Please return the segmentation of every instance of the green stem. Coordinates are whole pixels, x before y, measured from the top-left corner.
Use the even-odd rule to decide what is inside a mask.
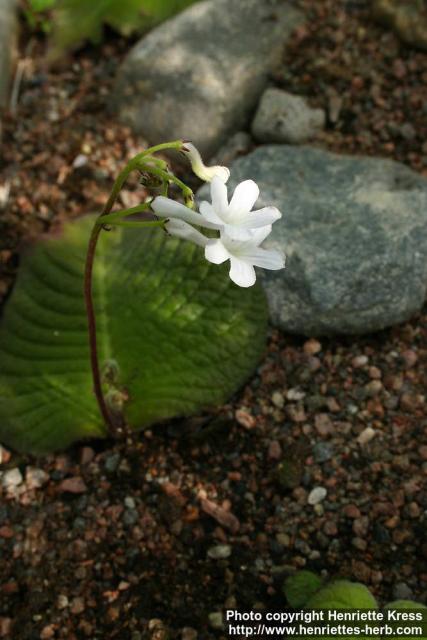
[[[108,222],[108,217],[111,212],[118,195],[131,172],[139,168],[147,156],[157,152],[169,149],[181,149],[183,145],[182,140],[160,144],[152,147],[132,158],[119,174],[114,183],[108,200],[101,213],[96,220],[90,236],[86,258],[84,276],[84,295],[87,317],[91,367],[94,391],[100,411],[110,434],[116,438],[124,434],[123,424],[118,425],[116,421],[111,414],[104,397],[100,370],[97,342],[96,318],[93,295],[93,270],[97,244],[104,224]],[[139,205],[124,213],[124,210],[112,214],[115,218],[115,223],[118,224],[122,216],[129,215],[146,209],[145,205]],[[137,224],[139,228],[143,223],[133,223],[122,221],[121,225],[126,226]],[[153,221],[157,224],[150,224],[149,226],[159,226],[166,221]],[[150,172],[154,170],[147,167]],[[148,222],[143,225],[148,226]]]

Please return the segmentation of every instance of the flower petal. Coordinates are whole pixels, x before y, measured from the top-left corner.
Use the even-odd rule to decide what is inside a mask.
[[[254,229],[250,231],[252,243],[257,246],[261,244],[268,236],[271,233],[272,229],[272,225],[270,224],[260,228]]]
[[[242,254],[242,259],[251,263],[255,266],[271,270],[278,270],[285,267],[285,257],[283,253],[277,250],[268,250],[257,247],[254,247],[243,254]]]
[[[223,181],[217,176],[212,179],[211,186],[211,192],[212,206],[217,215],[221,217],[226,213],[228,209],[228,205],[227,188]]]
[[[232,281],[239,286],[244,287],[249,287],[254,285],[256,281],[256,276],[255,271],[253,266],[244,260],[231,256],[230,260],[231,264],[229,274]]]
[[[270,206],[258,210],[249,212],[246,217],[245,215],[238,223],[241,228],[252,229],[263,227],[273,224],[276,221],[281,218],[281,214],[279,210],[275,207]]]
[[[199,209],[201,214],[205,220],[214,225],[219,229],[222,229],[224,224],[223,220],[218,216],[213,207],[209,202],[203,201],[200,205]]]
[[[191,224],[204,227],[206,228],[217,229],[217,226],[206,221],[203,216],[195,212],[184,205],[163,196],[157,196],[151,204],[153,211],[158,215],[162,217],[168,217],[185,221]]]
[[[210,262],[216,264],[220,264],[224,262],[230,258],[230,254],[219,239],[214,240],[210,239],[207,244],[205,248],[205,258]]]
[[[256,183],[252,180],[246,180],[237,185],[230,203],[228,211],[230,216],[239,216],[248,213],[254,207],[259,195],[259,189]]]
[[[195,229],[189,224],[181,220],[174,219],[172,218],[165,224],[165,228],[170,235],[193,242],[195,244],[202,247],[206,247],[207,243],[209,242],[209,238],[208,238],[201,233]]]
[[[251,241],[251,244],[255,244],[253,243],[252,238],[253,231],[241,227],[237,225],[229,225],[225,224],[223,228],[224,234],[230,239],[234,241],[242,242]]]

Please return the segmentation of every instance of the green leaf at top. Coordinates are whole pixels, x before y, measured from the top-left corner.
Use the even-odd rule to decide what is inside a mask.
[[[339,609],[368,608],[378,608],[378,605],[374,597],[366,586],[360,583],[356,583],[346,580],[335,580],[316,592],[306,603],[305,608],[322,609],[329,609],[334,608]]]
[[[200,248],[169,236],[160,230],[139,230],[118,228],[101,234],[95,263],[94,284],[98,326],[98,341],[101,364],[114,372],[113,386],[128,395],[123,414],[135,430],[172,417],[192,414],[228,399],[250,375],[259,359],[265,342],[267,314],[264,295],[259,287],[240,289],[229,280],[226,265],[216,266],[206,262]],[[45,237],[24,256],[15,288],[6,306],[0,327],[0,441],[19,450],[37,453],[63,448],[77,439],[106,435],[92,390],[86,322],[82,292],[85,254],[93,217],[89,216],[65,225],[60,234]]]
[[[104,25],[108,25],[124,36],[144,31],[187,7],[197,0],[57,0],[54,15],[54,53],[59,54],[87,40],[97,45],[103,39]]]

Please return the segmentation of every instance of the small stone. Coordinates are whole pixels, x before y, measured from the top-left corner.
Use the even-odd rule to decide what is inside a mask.
[[[314,488],[313,488],[309,494],[307,500],[308,504],[313,505],[313,506],[321,502],[326,498],[327,492],[326,488],[319,486]]]
[[[279,533],[275,536],[277,542],[284,547],[289,547],[291,543],[291,539],[289,535],[285,533]]]
[[[369,520],[367,516],[363,516],[356,518],[353,522],[353,532],[359,537],[364,537],[367,535],[369,527]]]
[[[357,440],[360,445],[364,445],[368,443],[375,437],[376,433],[376,431],[371,427],[366,427],[359,435],[357,439]]]
[[[343,509],[343,511],[346,517],[353,519],[355,518],[359,518],[361,515],[361,513],[357,506],[353,504],[347,504]]]
[[[223,628],[223,616],[222,612],[213,612],[208,615],[208,620],[210,625],[213,629],[217,629],[219,630]]]
[[[274,391],[272,395],[272,401],[275,406],[280,409],[283,408],[284,404],[285,404],[285,400],[282,392],[278,391]]]
[[[87,155],[83,154],[78,154],[74,159],[72,163],[72,165],[74,169],[78,169],[83,167],[88,164],[88,159]]]
[[[419,448],[419,452],[421,456],[422,459],[427,461],[427,445],[421,445]]]
[[[10,461],[11,457],[11,453],[4,447],[1,444],[0,446],[0,464],[6,464]]]
[[[207,554],[209,558],[217,560],[220,559],[224,559],[229,558],[232,552],[232,549],[230,545],[224,545],[219,545],[209,548]]]
[[[304,352],[309,355],[315,355],[321,351],[322,350],[322,346],[320,342],[318,340],[314,339],[309,339],[304,343],[303,348]]]
[[[76,597],[72,600],[70,609],[71,613],[75,614],[79,614],[83,612],[85,609],[85,603],[83,598],[79,597]]]
[[[90,447],[87,446],[83,447],[80,453],[80,464],[84,465],[88,464],[93,460],[95,456],[95,451]]]
[[[79,475],[74,477],[68,478],[62,481],[59,486],[59,491],[75,494],[79,494],[87,492],[87,487],[83,480]]]
[[[55,636],[55,626],[51,624],[46,626],[42,629],[42,630],[40,634],[40,639],[43,640],[49,640]]]
[[[240,409],[235,412],[235,417],[238,423],[245,428],[249,430],[254,428],[256,425],[256,421],[253,415],[251,415],[247,410]]]
[[[402,138],[403,138],[408,141],[411,141],[415,139],[417,134],[416,130],[412,124],[408,122],[404,123],[400,126],[400,131]]]
[[[113,473],[118,469],[120,462],[121,458],[119,453],[114,453],[110,455],[108,455],[105,459],[105,463],[104,461],[105,468],[108,472]]]
[[[368,373],[371,379],[375,379],[376,380],[381,379],[382,375],[382,374],[381,370],[377,367],[376,366],[372,366],[368,368]]]
[[[352,545],[356,548],[361,551],[365,551],[367,548],[367,542],[363,539],[359,537],[356,537],[352,539]]]
[[[23,477],[19,469],[20,468],[15,467],[15,468],[8,470],[3,474],[2,481],[2,486],[7,490],[12,490],[21,485],[23,481]]]
[[[409,600],[413,599],[414,594],[410,587],[404,582],[397,582],[393,589],[393,599],[398,600]]]
[[[6,539],[10,539],[14,537],[14,530],[10,527],[5,525],[1,527],[0,528],[0,538]]]
[[[201,500],[201,505],[202,511],[214,518],[218,522],[223,526],[224,526],[228,529],[233,533],[237,533],[240,527],[240,523],[238,519],[234,514],[213,502],[207,499],[203,498]]]
[[[274,441],[270,441],[268,448],[268,458],[271,460],[280,460],[282,456],[282,449],[279,442],[276,440],[272,440]]]
[[[313,454],[315,462],[320,464],[329,460],[332,458],[333,454],[332,446],[327,443],[319,442],[314,445],[313,450]]]
[[[299,402],[305,398],[306,394],[305,392],[296,388],[292,388],[288,390],[286,394],[286,398],[290,401],[295,401]]]
[[[0,617],[0,637],[6,637],[10,634],[12,626],[12,619],[7,617]]]
[[[46,484],[49,480],[49,474],[43,470],[35,467],[27,467],[25,475],[25,482],[28,489],[35,489],[40,488]]]
[[[372,380],[372,381],[365,385],[365,389],[369,397],[374,397],[380,393],[383,387],[382,381],[378,380]]]
[[[405,366],[408,368],[414,367],[418,360],[418,356],[416,352],[413,351],[408,349],[408,350],[403,351],[401,355],[405,363]]]
[[[338,533],[338,531],[336,523],[331,520],[327,520],[323,526],[323,530],[326,535],[330,537],[335,537]]]
[[[315,416],[315,429],[320,435],[324,437],[332,434],[333,430],[333,424],[328,414],[324,413],[320,413]]]
[[[69,605],[69,601],[67,596],[62,594],[60,594],[57,599],[57,608],[61,610],[67,608]]]
[[[354,357],[352,360],[352,364],[353,368],[361,368],[367,365],[367,364],[369,360],[367,356],[365,355],[361,355]]]
[[[127,508],[133,510],[135,509],[136,505],[134,498],[131,496],[126,496],[124,500],[124,503]]]

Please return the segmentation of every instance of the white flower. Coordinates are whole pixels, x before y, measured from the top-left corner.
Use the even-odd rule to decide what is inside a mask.
[[[186,222],[179,220],[171,219],[166,222],[165,227],[166,231],[171,235],[176,237],[190,241],[197,245],[202,247],[206,247],[209,241],[209,239]]]
[[[205,220],[213,225],[218,229],[225,232],[229,238],[237,240],[249,240],[251,236],[250,229],[258,229],[270,225],[280,218],[281,214],[276,207],[270,206],[251,211],[259,196],[259,188],[253,180],[247,180],[240,183],[236,188],[230,202],[228,202],[227,187],[221,179],[214,177],[211,183],[211,194],[212,204],[205,201],[200,204],[200,212]]]
[[[209,239],[205,247],[205,256],[208,261],[218,265],[230,259],[230,269],[229,274],[232,281],[239,286],[244,287],[249,287],[255,284],[256,276],[254,266],[272,270],[276,270],[284,268],[285,264],[285,257],[279,250],[268,250],[264,249],[259,246],[271,232],[271,225],[267,225],[262,228],[251,231],[249,239],[243,240],[237,240],[229,237],[226,233],[222,232],[220,239]]]
[[[201,179],[209,183],[216,175],[223,183],[226,183],[230,176],[230,172],[228,168],[223,166],[214,166],[208,167],[204,164],[200,154],[196,147],[191,142],[184,142],[184,146],[182,148],[183,153],[186,155],[190,162],[194,173]]]
[[[164,196],[157,196],[151,204],[151,207],[156,214],[160,217],[165,217],[183,221],[198,226],[218,230],[218,225],[208,222],[203,216],[184,205]]]

